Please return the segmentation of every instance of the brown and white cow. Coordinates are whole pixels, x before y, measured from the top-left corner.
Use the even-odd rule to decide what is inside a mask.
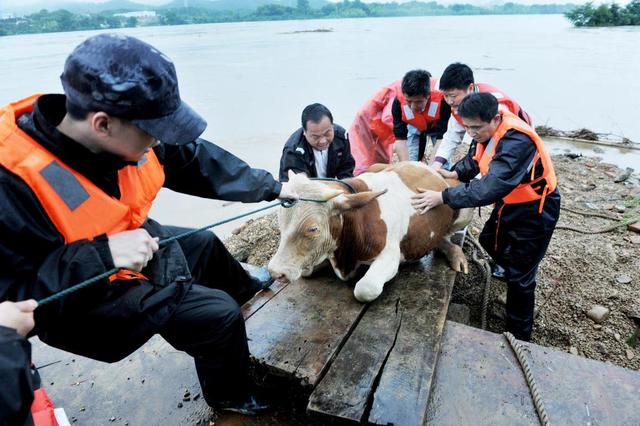
[[[329,260],[337,276],[344,281],[351,278],[362,263],[370,265],[368,271],[355,285],[354,294],[358,301],[367,302],[374,300],[381,294],[384,284],[396,275],[400,262],[416,261],[436,247],[445,254],[454,270],[467,272],[467,262],[461,249],[449,241],[450,234],[462,228],[471,220],[471,210],[454,211],[444,204],[420,216],[411,205],[410,199],[418,187],[426,189],[442,190],[450,184],[436,172],[422,163],[414,162],[403,162],[391,165],[374,165],[365,173],[346,181],[356,189],[357,193],[352,193],[343,183],[309,180],[304,174],[289,173],[289,178],[300,197],[328,200],[324,203],[300,201],[293,207],[280,209],[278,217],[281,237],[278,249],[268,266],[273,278],[282,281],[294,281],[303,276],[309,276],[325,259]]]

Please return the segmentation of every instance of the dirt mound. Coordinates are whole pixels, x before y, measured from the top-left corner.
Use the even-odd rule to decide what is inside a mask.
[[[259,266],[266,266],[271,258],[276,252],[280,236],[277,220],[277,215],[275,212],[255,219],[251,219],[232,231],[232,235],[224,241],[227,248],[234,257],[240,261]]]
[[[640,370],[640,347],[637,334],[640,326],[640,234],[628,230],[626,225],[613,227],[640,215],[640,190],[637,173],[619,180],[626,173],[614,166],[599,162],[597,158],[559,155],[554,157],[562,198],[562,208],[560,220],[547,253],[539,269],[536,302],[536,315],[533,342],[547,346],[551,346],[595,359],[634,369]],[[258,265],[266,265],[276,250],[279,238],[276,214],[272,214],[248,221],[235,231],[225,242],[232,253],[241,260]],[[466,304],[471,309],[471,325],[479,327],[483,295],[483,278],[478,268],[471,263],[469,275],[458,274],[452,296],[452,303]],[[506,287],[504,283],[493,279],[491,286],[488,328],[496,333],[504,330],[503,318]],[[492,208],[486,207],[474,219],[469,229],[470,234],[477,237]],[[598,324],[586,315],[597,304],[609,310],[608,316]],[[591,234],[583,232],[607,231]],[[465,246],[469,260],[471,255]],[[580,232],[563,228],[574,228]]]

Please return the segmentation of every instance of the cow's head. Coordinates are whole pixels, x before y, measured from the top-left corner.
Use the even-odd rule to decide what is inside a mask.
[[[347,194],[345,189],[332,188],[321,182],[308,179],[304,174],[296,174],[289,170],[289,180],[293,185],[300,197],[320,200],[324,202],[299,201],[291,208],[281,208],[278,213],[279,226],[281,235],[278,250],[269,263],[268,267],[272,277],[277,280],[285,282],[298,280],[301,276],[307,276],[336,250],[338,237],[342,226],[340,215],[346,211],[364,206],[382,193],[368,191],[355,194]]]

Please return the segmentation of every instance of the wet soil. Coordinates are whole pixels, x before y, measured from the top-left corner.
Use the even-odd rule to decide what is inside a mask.
[[[627,173],[614,166],[602,163],[596,158],[561,155],[553,157],[562,196],[562,208],[558,226],[537,274],[536,313],[532,341],[543,346],[550,346],[589,358],[640,371],[640,347],[637,335],[640,323],[640,234],[629,230],[625,223],[634,217],[640,219],[640,190],[637,173],[620,182],[614,182]],[[451,303],[463,303],[471,308],[471,325],[479,327],[484,283],[478,266],[471,264],[469,275],[458,274]],[[506,299],[506,284],[492,278],[488,310],[488,329],[497,332],[504,331],[504,303]],[[490,213],[489,207],[481,209],[481,217],[475,216],[469,230],[471,234],[477,236]],[[609,316],[598,324],[586,315],[597,304],[609,310]],[[605,230],[612,229],[607,232],[588,234],[584,233]]]

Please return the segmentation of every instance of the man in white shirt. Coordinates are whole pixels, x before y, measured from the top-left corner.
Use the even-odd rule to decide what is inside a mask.
[[[302,113],[301,120],[302,127],[295,131],[289,138],[284,147],[281,159],[279,176],[282,183],[288,180],[287,174],[289,170],[299,173],[304,173],[309,177],[325,177],[341,179],[353,176],[355,162],[351,154],[347,132],[343,127],[333,123],[333,117],[328,108],[321,104],[315,103],[305,107]]]

